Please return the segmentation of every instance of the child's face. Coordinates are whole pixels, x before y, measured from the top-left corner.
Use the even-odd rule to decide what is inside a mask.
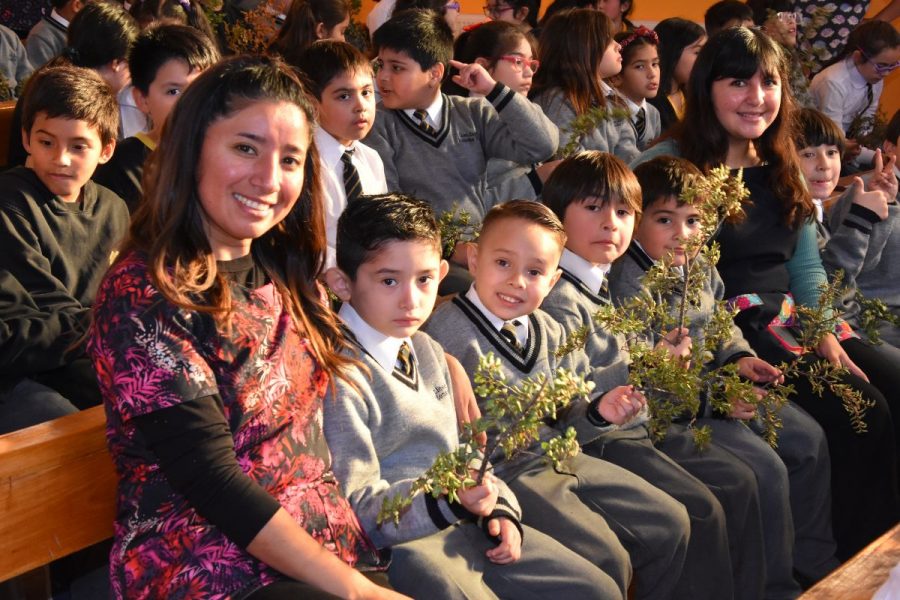
[[[816,146],[809,146],[799,150],[800,166],[813,198],[820,199],[825,199],[829,197],[837,185],[841,169],[841,153],[837,145],[824,144]]]
[[[687,204],[680,205],[674,196],[659,200],[646,209],[636,230],[635,237],[649,257],[654,260],[659,260],[668,255],[672,256],[674,266],[683,266],[685,262],[685,242],[699,233],[701,224],[699,212],[694,206]]]
[[[724,78],[713,82],[711,88],[711,98],[716,117],[730,139],[735,142],[758,139],[774,121],[779,113],[782,93],[781,82],[777,77],[771,77],[759,70],[749,79]]]
[[[684,48],[673,72],[673,79],[676,86],[683,89],[687,84],[696,59],[707,40],[706,36],[701,36],[698,40]]]
[[[78,200],[83,187],[92,176],[98,164],[106,163],[112,156],[115,146],[115,140],[103,145],[98,129],[82,120],[59,117],[48,118],[44,112],[37,114],[29,134],[23,133],[23,144],[26,151],[30,154],[31,168],[49,190],[63,201],[74,202]]]
[[[495,80],[524,95],[530,90],[534,73],[532,66],[533,55],[531,46],[526,39],[522,36],[516,48],[497,60],[496,66],[489,71]]]
[[[897,68],[900,63],[900,46],[895,47],[887,47],[877,54],[873,56],[867,57],[859,50],[853,53],[855,63],[859,72],[868,83],[874,84],[880,81]]]
[[[345,33],[350,24],[350,15],[347,14],[346,18],[331,29],[327,29],[324,23],[318,23],[316,30],[317,39],[324,39],[342,41],[346,41],[345,37]]]
[[[607,78],[618,74],[622,68],[621,45],[617,42],[611,41],[605,50],[598,67],[598,76],[601,78]]]
[[[439,248],[433,242],[424,240],[390,241],[366,259],[359,267],[354,281],[342,275],[343,283],[333,287],[340,298],[349,302],[365,322],[384,335],[396,338],[408,337],[418,330],[431,313],[437,296],[439,282],[446,275],[448,268],[446,261],[441,260]]]
[[[614,26],[622,24],[623,14],[628,8],[630,4],[630,1],[614,0],[599,0],[597,3],[597,9],[604,13],[612,21]]]
[[[560,274],[558,267],[561,249],[555,235],[539,225],[517,218],[505,218],[493,223],[488,231],[482,235],[469,253],[469,269],[474,278],[476,290],[481,301],[489,311],[501,319],[509,320],[530,314],[537,309],[558,279]]]
[[[581,201],[572,202],[565,210],[563,222],[567,236],[566,247],[575,254],[595,265],[603,265],[611,263],[625,252],[631,241],[634,228],[635,213],[627,204],[617,199],[608,202],[596,197],[589,197]]]
[[[158,70],[154,79],[149,86],[146,96],[138,88],[133,88],[133,95],[138,108],[152,120],[151,136],[158,137],[161,132],[162,127],[183,91],[191,82],[199,76],[201,70],[192,70],[184,60],[178,59],[172,59],[163,64]]]
[[[630,99],[638,104],[647,98],[655,98],[658,92],[660,72],[658,55],[656,46],[648,44],[643,44],[635,50],[629,63],[623,66],[619,79],[619,90]]]
[[[258,100],[233,113],[210,124],[203,142],[197,172],[197,190],[202,208],[207,236],[216,260],[228,260],[249,254],[252,240],[263,235],[287,216],[300,196],[304,183],[304,165],[310,141],[309,125],[303,112],[293,103]]]
[[[319,113],[319,125],[327,132],[333,136],[344,146],[350,146],[353,141],[360,140],[366,136],[374,123],[375,113],[375,99],[374,86],[371,71],[346,71],[331,80],[322,92],[321,99],[318,103]]]
[[[382,48],[377,55],[381,65],[376,77],[384,107],[391,109],[425,109],[432,103],[440,90],[440,83],[445,68],[439,63],[426,70],[404,52],[400,52],[387,48]]]

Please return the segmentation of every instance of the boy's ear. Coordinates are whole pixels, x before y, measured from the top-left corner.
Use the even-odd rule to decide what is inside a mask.
[[[332,267],[325,271],[323,277],[326,283],[331,290],[342,302],[349,302],[351,298],[350,279],[343,271],[336,267]]]
[[[138,109],[145,115],[149,115],[150,110],[147,98],[142,91],[135,86],[131,90],[133,98]]]
[[[518,19],[522,21],[525,21],[530,12],[529,6],[524,6],[515,10],[513,14],[514,18]]]
[[[31,155],[30,141],[30,137],[29,132],[22,128],[21,132],[22,138],[23,147],[27,154]]]
[[[104,164],[110,160],[114,153],[116,146],[116,140],[114,139],[109,142],[110,143],[105,144],[101,150],[100,156],[97,164]]]
[[[474,277],[477,272],[477,267],[478,245],[476,242],[468,242],[467,257],[468,270]]]
[[[851,55],[854,65],[858,65],[862,64],[867,59],[862,55],[861,51],[857,49],[853,51]]]
[[[449,263],[445,260],[441,260],[438,277],[438,282],[442,281],[445,278],[449,271]]]
[[[428,69],[430,76],[429,85],[432,87],[440,87],[445,73],[445,65],[439,62],[434,65]]]
[[[562,269],[558,268],[551,279],[549,289],[553,288],[560,278],[562,273]]]

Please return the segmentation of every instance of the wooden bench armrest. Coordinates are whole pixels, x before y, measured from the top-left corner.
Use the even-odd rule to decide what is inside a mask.
[[[105,441],[105,416],[102,406],[0,436],[0,582],[112,537],[115,512],[117,479]]]

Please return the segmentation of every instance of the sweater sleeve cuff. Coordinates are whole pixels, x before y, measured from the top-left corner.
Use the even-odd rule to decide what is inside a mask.
[[[491,103],[499,114],[506,106],[514,97],[516,93],[512,90],[498,81],[489,94],[485,97],[487,101]]]
[[[425,503],[427,511],[433,523],[439,530],[443,530],[459,521],[468,519],[475,520],[475,516],[458,503],[446,501],[446,497],[436,498],[430,494],[425,494]]]
[[[739,351],[729,356],[723,361],[722,365],[727,365],[736,362],[742,358],[747,357],[752,357],[756,356],[751,352],[745,351]]]
[[[499,518],[505,518],[515,525],[524,540],[524,531],[518,516],[514,510],[506,504],[502,498],[498,498],[497,504],[491,514],[481,520],[482,529],[489,538],[498,539],[494,536],[491,536],[488,530],[488,525],[490,521]]]
[[[615,427],[615,424],[608,421],[599,413],[599,405],[602,397],[606,392],[599,394],[591,401],[586,414],[588,421],[593,425],[600,428],[606,428]]]
[[[880,222],[881,220],[877,213],[861,205],[853,203],[847,214],[856,216],[872,224]]]

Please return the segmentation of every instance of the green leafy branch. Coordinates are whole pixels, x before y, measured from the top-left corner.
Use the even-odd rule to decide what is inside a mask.
[[[449,259],[455,251],[457,245],[461,242],[467,242],[473,240],[477,237],[479,226],[472,223],[471,216],[468,212],[458,210],[458,206],[454,204],[451,210],[446,212],[441,213],[438,219],[438,226],[442,242],[442,258]]]
[[[857,290],[855,299],[859,306],[859,319],[860,327],[866,335],[870,342],[877,345],[881,343],[881,336],[879,330],[879,324],[884,323],[900,328],[900,316],[894,314],[881,298],[868,298],[864,296]]]
[[[561,147],[556,154],[556,159],[564,159],[578,152],[582,139],[600,126],[604,121],[613,120],[630,119],[630,114],[627,109],[617,106],[610,108],[595,106],[584,113],[575,117],[568,126],[562,129],[561,133],[568,136],[568,141],[565,146]]]
[[[407,493],[385,498],[377,520],[379,524],[389,520],[397,523],[419,493],[430,493],[436,498],[446,494],[449,501],[458,501],[458,491],[481,484],[490,466],[487,459],[500,452],[506,460],[533,447],[545,420],[556,418],[557,413],[575,398],[588,396],[594,385],[564,369],[559,369],[551,380],[542,374],[513,385],[507,382],[499,359],[489,353],[481,358],[474,377],[475,393],[485,400],[483,417],[467,426],[461,435],[460,445],[453,451],[439,454],[429,469],[412,483]],[[556,465],[578,453],[579,447],[573,428],[569,428],[563,434],[540,444],[543,456]],[[475,438],[482,432],[492,433],[482,452]]]

